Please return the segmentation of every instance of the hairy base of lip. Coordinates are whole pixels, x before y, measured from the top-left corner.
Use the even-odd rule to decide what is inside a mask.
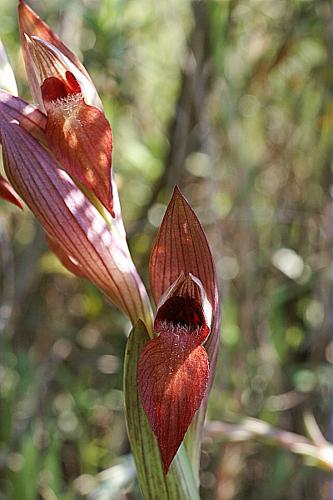
[[[171,331],[173,336],[178,336],[191,334],[199,337],[202,326],[193,327],[193,325],[188,325],[180,323],[176,323],[166,320],[160,320],[157,327],[155,329],[156,332],[162,335],[165,334],[170,334]]]
[[[67,118],[69,118],[74,115],[79,105],[83,98],[82,93],[76,94],[70,94],[65,97],[60,97],[56,99],[49,102],[48,107],[51,112],[59,112]]]

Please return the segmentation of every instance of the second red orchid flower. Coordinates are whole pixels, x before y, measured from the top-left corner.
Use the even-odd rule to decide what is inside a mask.
[[[172,461],[196,412],[203,401],[210,377],[209,356],[203,346],[209,335],[218,335],[217,328],[212,331],[219,307],[214,264],[206,237],[198,219],[178,188],[175,188],[153,248],[150,261],[150,278],[152,293],[157,304],[157,310],[154,323],[154,331],[157,337],[147,343],[141,354],[138,367],[138,385],[142,404],[159,444],[165,472],[167,472]]]
[[[46,111],[47,119],[45,132],[48,145],[55,157],[69,175],[79,182],[95,195],[106,209],[114,216],[113,205],[111,175],[112,153],[112,135],[110,125],[101,109],[101,104],[95,88],[88,74],[78,59],[59,39],[53,32],[24,2],[20,0],[19,11],[19,23],[24,57],[30,89],[33,97],[42,110]]]

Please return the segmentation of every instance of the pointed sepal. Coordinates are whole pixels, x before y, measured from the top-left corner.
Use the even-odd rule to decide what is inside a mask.
[[[183,271],[185,275],[190,273],[199,278],[205,290],[214,312],[218,302],[218,297],[215,272],[213,259],[207,239],[199,220],[191,207],[178,188],[176,187],[167,208],[151,252],[149,270],[151,288],[155,303],[159,302],[161,296]]]
[[[23,208],[21,201],[17,194],[13,188],[4,177],[0,175],[0,198],[1,198],[15,205],[19,208]]]
[[[51,43],[37,36],[29,36],[25,34],[27,45],[34,69],[40,87],[47,78],[55,77],[66,82],[66,73],[68,72],[72,74],[79,85],[84,99],[87,104],[95,106],[102,110],[102,105],[93,82],[76,66],[56,47]],[[39,99],[39,103],[43,106],[43,100]],[[39,95],[40,97],[40,88]]]

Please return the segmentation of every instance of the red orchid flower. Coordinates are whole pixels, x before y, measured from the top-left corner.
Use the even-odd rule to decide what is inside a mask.
[[[154,323],[154,332],[158,336],[146,344],[140,356],[137,375],[140,398],[146,414],[158,441],[165,473],[168,469],[196,412],[202,404],[213,375],[210,366],[211,358],[215,364],[217,342],[214,340],[215,351],[208,354],[203,346],[209,335],[218,338],[218,313],[219,301],[213,260],[206,237],[198,219],[178,188],[175,188],[172,198],[167,209],[151,254],[150,263],[150,278],[152,293],[157,305],[157,310]]]
[[[117,191],[111,175],[111,152],[112,148],[111,129],[101,109],[99,98],[88,74],[79,61],[24,2],[20,1],[19,16],[24,55],[32,93],[40,109],[0,89],[0,140],[2,147],[4,166],[8,181],[0,176],[0,196],[21,207],[20,196],[41,223],[46,232],[49,246],[69,270],[94,282],[134,323],[140,318],[149,325],[151,321],[150,303],[145,289],[132,261],[127,244]],[[108,217],[104,207],[112,214],[113,218]]]
[[[94,86],[88,74],[78,59],[60,40],[44,22],[26,5],[24,1],[20,0],[19,9],[19,24],[24,58],[31,92],[34,99],[42,111],[45,109],[47,118],[45,132],[48,146],[65,171],[77,181],[81,182],[89,191],[93,192],[105,208],[114,216],[112,194],[111,171],[112,145],[112,135],[111,128],[102,110],[101,103]]]

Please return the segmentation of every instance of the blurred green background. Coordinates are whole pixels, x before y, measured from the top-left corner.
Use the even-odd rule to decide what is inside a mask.
[[[172,0],[30,0],[30,4],[80,56],[92,76],[114,130],[114,164],[132,256],[146,282],[149,251],[174,184],[179,184],[203,223],[214,253],[223,298],[220,358],[208,413],[209,420],[237,425],[242,434],[225,425],[215,436],[208,427],[202,454],[201,493],[203,499],[234,500],[319,500],[329,498],[330,474],[309,452],[303,456],[283,444],[283,439],[259,438],[243,431],[249,423],[258,429],[262,423],[242,419],[253,416],[275,427],[315,439],[319,446],[323,438],[313,422],[313,416],[325,438],[329,439],[333,346],[330,339],[331,185],[333,67],[330,36],[331,6],[327,0],[234,0],[208,1]],[[26,209],[22,212],[1,202],[0,223],[0,500],[138,499],[139,495],[125,428],[122,395],[122,364],[129,324],[91,284],[72,277],[47,250],[42,232]],[[30,100],[20,46],[14,0],[0,0],[0,33],[16,73],[21,96]]]

